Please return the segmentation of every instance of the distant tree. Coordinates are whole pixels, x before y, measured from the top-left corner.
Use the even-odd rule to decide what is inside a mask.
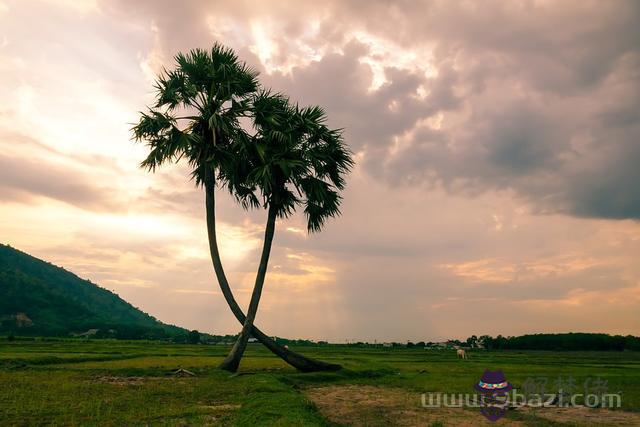
[[[473,348],[477,346],[478,341],[478,337],[475,335],[470,336],[472,337],[467,338],[466,343],[466,345]]]
[[[629,335],[624,337],[625,347],[625,349],[629,350],[640,351],[640,338]]]
[[[201,335],[198,330],[193,330],[188,333],[187,340],[189,344],[196,344],[200,343],[201,339]]]
[[[486,348],[487,346],[487,340],[491,339],[492,338],[488,335],[483,335],[479,337],[477,342]]]

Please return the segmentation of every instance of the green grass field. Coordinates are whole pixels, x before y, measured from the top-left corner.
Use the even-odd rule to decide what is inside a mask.
[[[573,379],[580,389],[588,379],[601,378],[609,391],[622,393],[622,410],[590,410],[596,417],[579,418],[545,417],[543,411],[511,411],[498,424],[545,425],[586,425],[589,419],[597,425],[633,425],[640,410],[640,354],[631,352],[610,353],[504,352],[473,351],[468,360],[457,360],[454,351],[432,351],[420,349],[361,349],[335,346],[325,347],[305,347],[298,350],[306,355],[341,364],[346,368],[341,372],[306,374],[297,373],[258,345],[250,345],[239,374],[231,375],[215,368],[227,351],[227,346],[175,345],[150,342],[96,341],[0,341],[0,424],[5,425],[326,425],[346,424],[367,425],[425,425],[460,425],[464,422],[451,423],[451,413],[421,408],[421,395],[426,392],[467,393],[485,369],[502,369],[510,382],[520,388],[530,379],[548,378],[549,386],[559,377]],[[473,409],[458,409],[467,425],[482,424],[483,418]],[[171,373],[180,367],[194,372],[197,376],[176,376]]]

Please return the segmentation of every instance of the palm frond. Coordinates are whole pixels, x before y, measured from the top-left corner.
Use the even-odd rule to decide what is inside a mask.
[[[320,231],[328,218],[338,215],[341,198],[337,192],[345,187],[344,177],[354,165],[351,154],[343,141],[342,131],[329,129],[325,124],[326,115],[323,109],[317,106],[300,108],[291,104],[288,98],[281,94],[265,90],[257,93],[253,98],[253,116],[256,133],[252,140],[252,146],[245,151],[253,156],[253,169],[246,177],[262,194],[265,205],[276,205],[280,216],[289,216],[298,205],[303,205],[307,220],[309,232]],[[297,196],[292,192],[291,187],[297,191]]]

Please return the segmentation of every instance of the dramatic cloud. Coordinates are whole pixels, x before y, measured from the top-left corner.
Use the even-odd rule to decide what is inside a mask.
[[[156,41],[152,57],[168,60],[177,50],[203,44],[205,40],[221,39],[237,48],[251,62],[269,73],[267,83],[302,102],[325,105],[334,124],[346,127],[354,149],[363,151],[366,168],[374,178],[397,182],[440,184],[453,191],[478,192],[509,188],[528,200],[536,211],[567,213],[578,216],[614,218],[640,218],[637,163],[640,159],[638,117],[640,104],[640,30],[637,24],[640,12],[637,2],[604,3],[599,2],[563,3],[524,1],[478,5],[452,2],[424,2],[390,5],[386,2],[336,2],[317,7],[303,6],[292,9],[283,4],[258,5],[251,3],[218,4],[192,3],[184,9],[154,2],[109,10],[151,23]]]

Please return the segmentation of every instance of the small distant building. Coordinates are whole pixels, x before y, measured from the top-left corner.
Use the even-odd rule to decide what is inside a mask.
[[[454,344],[452,342],[448,341],[446,342],[442,342],[430,343],[430,345],[425,346],[425,349],[433,349],[437,350],[446,349],[450,349],[454,348]]]
[[[24,313],[17,313],[15,316],[15,321],[17,326],[20,327],[26,327],[31,326],[33,325],[33,321]]]
[[[248,343],[255,343],[259,341],[256,338],[252,337],[248,339]]]
[[[385,342],[384,344],[383,342],[383,347],[385,348],[389,348],[393,347],[393,344],[391,343]]]
[[[11,324],[15,324],[15,326],[20,327],[28,327],[33,325],[33,321],[23,312],[18,312],[20,313],[11,314],[0,316],[0,322],[4,323],[6,322]]]
[[[79,337],[87,337],[94,336],[98,333],[99,329],[90,329],[87,331],[82,333],[78,333],[72,335],[74,336]]]

